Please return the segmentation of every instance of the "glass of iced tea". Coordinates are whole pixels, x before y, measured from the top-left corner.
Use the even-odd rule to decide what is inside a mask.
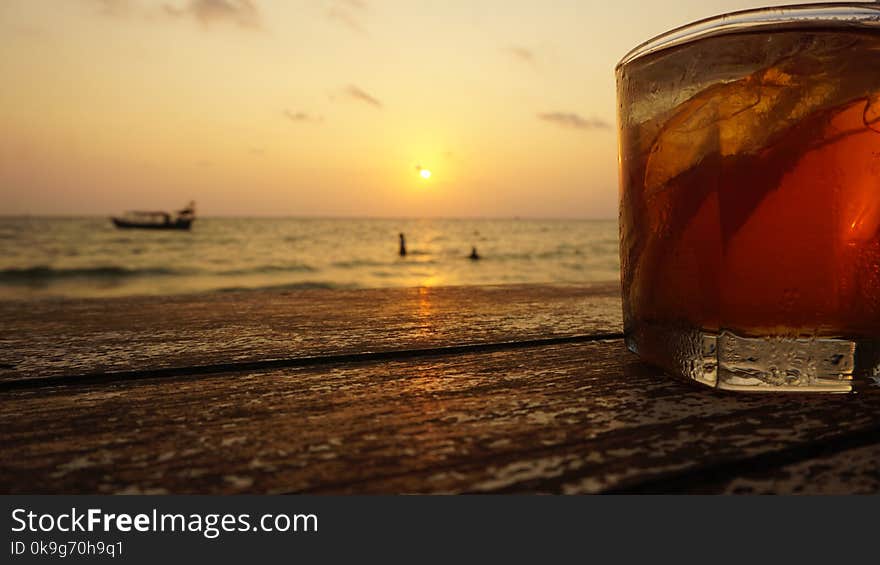
[[[880,381],[880,141],[880,5],[865,2],[804,5],[744,11],[696,22],[648,41],[627,54],[616,68],[619,104],[621,265],[625,328],[627,346],[645,361],[705,385],[725,390],[844,392],[875,389]]]

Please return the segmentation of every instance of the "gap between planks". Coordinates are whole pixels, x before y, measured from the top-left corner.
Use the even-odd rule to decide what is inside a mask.
[[[232,362],[191,366],[171,367],[73,375],[59,375],[0,382],[0,392],[27,389],[37,389],[46,387],[102,384],[132,380],[230,373],[271,369],[328,365],[344,363],[364,363],[438,356],[483,353],[526,348],[566,344],[623,339],[624,333],[600,333],[595,334],[505,342],[481,343],[439,347],[303,357],[297,357],[256,361]]]
[[[654,478],[638,480],[602,491],[606,494],[674,494],[678,493],[703,494],[711,494],[723,491],[723,488],[737,478],[766,474],[771,475],[780,468],[824,457],[831,457],[851,450],[878,444],[880,437],[880,425],[863,430],[843,433],[842,435],[794,445],[739,459],[728,460],[661,475]]]

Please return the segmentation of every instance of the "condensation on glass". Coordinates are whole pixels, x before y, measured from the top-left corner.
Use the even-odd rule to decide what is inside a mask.
[[[677,375],[725,390],[845,392],[875,389],[880,381],[880,96],[880,5],[842,2],[745,11],[700,21],[657,37],[628,53],[616,68],[619,106],[621,267],[626,344],[644,360]]]

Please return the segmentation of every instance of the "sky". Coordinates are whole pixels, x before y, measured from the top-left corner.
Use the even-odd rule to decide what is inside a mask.
[[[194,199],[202,216],[466,217],[616,218],[618,197],[614,65],[630,48],[670,28],[727,11],[791,2],[714,0],[620,2],[577,0],[1,0],[0,21],[0,215],[34,214],[73,215],[117,213],[129,209],[175,209]]]

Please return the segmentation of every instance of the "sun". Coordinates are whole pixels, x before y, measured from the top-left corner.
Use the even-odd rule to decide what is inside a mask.
[[[420,176],[424,179],[430,179],[432,175],[432,173],[429,169],[421,168],[419,171]]]

